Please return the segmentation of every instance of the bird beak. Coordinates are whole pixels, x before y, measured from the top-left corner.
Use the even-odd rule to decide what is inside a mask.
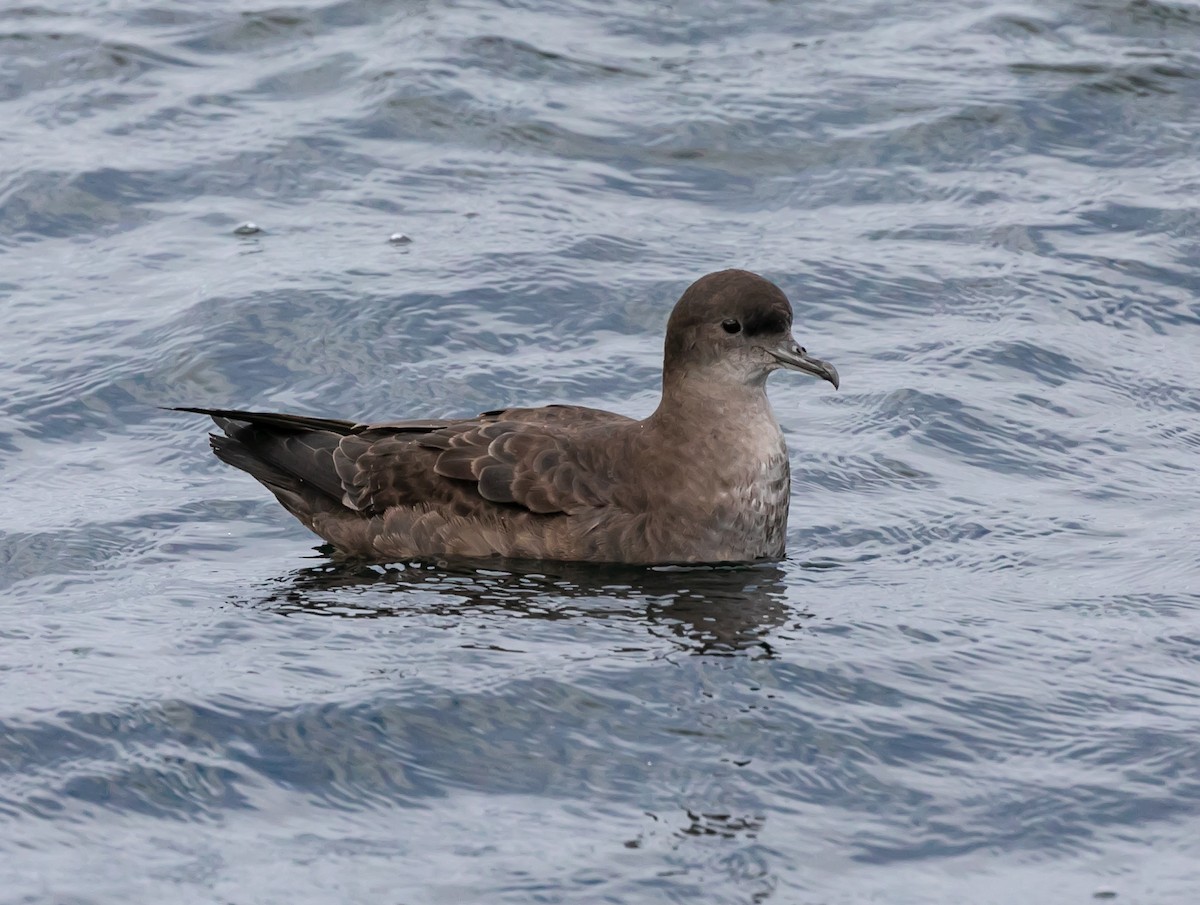
[[[839,386],[839,374],[832,364],[810,356],[790,338],[779,346],[765,349],[783,366],[788,369],[804,372],[819,377],[832,383],[836,390]]]

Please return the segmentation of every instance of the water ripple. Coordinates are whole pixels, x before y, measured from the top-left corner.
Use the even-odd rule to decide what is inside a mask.
[[[0,171],[0,410],[3,708],[0,712],[0,883],[13,901],[455,901],[970,902],[1122,900],[1191,903],[1197,883],[1197,491],[1196,103],[1200,95],[1199,14],[1187,3],[1129,0],[1022,8],[985,3],[726,4],[310,2],[262,9],[160,0],[79,8],[54,1],[0,9],[0,98],[6,125]],[[522,563],[401,563],[369,569],[334,561],[253,482],[210,457],[202,423],[158,407],[183,403],[258,406],[354,417],[465,414],[515,402],[574,401],[645,415],[657,401],[662,327],[671,302],[695,275],[733,265],[765,272],[795,301],[797,338],[843,372],[838,394],[780,374],[769,387],[794,463],[788,560],[763,569],[601,570]]]

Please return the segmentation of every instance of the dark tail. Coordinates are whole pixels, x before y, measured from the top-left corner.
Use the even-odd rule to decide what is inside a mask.
[[[349,421],[279,413],[267,413],[195,407],[173,407],[168,410],[193,413],[210,416],[215,419],[226,419],[244,423],[295,431],[304,430],[322,430],[344,435],[355,432],[356,423]]]
[[[323,513],[350,513],[342,501],[344,491],[334,465],[334,454],[343,437],[355,432],[355,422],[295,415],[179,406],[173,410],[209,415],[225,435],[210,434],[211,447],[221,461],[248,473],[271,491],[283,506],[309,528],[313,530],[313,516]]]

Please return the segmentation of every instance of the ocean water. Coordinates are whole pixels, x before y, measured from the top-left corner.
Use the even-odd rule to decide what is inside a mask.
[[[740,2],[297,0],[292,3],[44,0],[0,8],[0,903],[355,903],[1195,903],[1200,894],[1200,9],[1192,0]],[[512,403],[578,402],[643,415],[655,406],[665,316],[684,286],[703,273],[735,265],[767,274],[794,300],[799,341],[841,370],[842,390],[786,373],[770,389],[792,453],[794,491],[786,562],[744,569],[461,568],[340,566],[254,482],[209,455],[204,420],[159,408],[183,404],[266,408],[354,418],[464,415]]]

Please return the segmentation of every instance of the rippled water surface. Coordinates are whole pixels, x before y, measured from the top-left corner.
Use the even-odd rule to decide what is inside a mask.
[[[1200,893],[1200,480],[1200,7],[1194,2],[538,2],[72,2],[0,6],[0,588],[0,901],[30,903],[889,902],[1194,903]],[[794,299],[799,341],[841,369],[842,391],[785,373],[770,393],[791,447],[795,483],[786,562],[726,570],[355,568],[334,564],[260,486],[208,454],[203,420],[158,409],[185,403],[270,408],[349,417],[468,414],[510,403],[579,402],[644,415],[655,405],[663,325],[672,302],[695,276],[734,265],[768,274]]]

